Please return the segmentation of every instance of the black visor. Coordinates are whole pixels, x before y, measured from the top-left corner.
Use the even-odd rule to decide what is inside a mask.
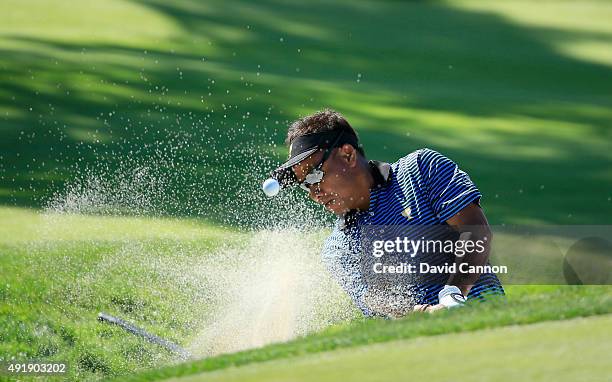
[[[342,129],[302,135],[296,138],[292,141],[289,150],[289,159],[275,170],[272,172],[271,176],[279,181],[282,187],[290,186],[297,183],[297,179],[291,168],[299,163],[320,149],[330,149],[341,146],[347,143],[352,145],[353,147],[358,148],[358,139],[354,133],[347,130]]]

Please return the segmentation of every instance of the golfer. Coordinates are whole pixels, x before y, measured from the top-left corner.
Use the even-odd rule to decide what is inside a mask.
[[[400,317],[412,311],[430,312],[463,305],[469,299],[483,300],[492,295],[504,295],[503,287],[494,273],[440,271],[428,278],[416,278],[405,273],[398,273],[381,285],[373,282],[371,269],[363,266],[363,258],[374,259],[371,253],[364,253],[363,242],[364,229],[375,226],[404,227],[445,227],[456,234],[455,239],[481,243],[482,250],[444,257],[445,269],[483,269],[488,263],[491,240],[491,234],[486,217],[480,205],[481,194],[468,175],[450,159],[431,149],[419,149],[391,164],[368,160],[353,128],[338,112],[327,109],[294,121],[288,130],[289,160],[272,173],[282,187],[297,185],[309,193],[310,198],[338,217],[333,232],[325,242],[322,254],[323,261],[333,276],[366,316]]]

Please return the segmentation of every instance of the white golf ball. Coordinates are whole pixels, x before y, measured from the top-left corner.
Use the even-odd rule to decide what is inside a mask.
[[[264,192],[268,197],[272,197],[277,195],[280,191],[280,187],[279,183],[276,179],[272,178],[271,178],[269,179],[268,179],[263,183],[262,188]]]

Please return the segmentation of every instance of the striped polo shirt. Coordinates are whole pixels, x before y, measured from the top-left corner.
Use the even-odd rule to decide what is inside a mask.
[[[325,242],[322,254],[323,262],[333,276],[366,316],[378,315],[389,316],[388,311],[410,311],[415,304],[438,304],[438,293],[448,279],[449,274],[440,274],[437,281],[415,284],[406,277],[406,285],[389,285],[379,288],[367,282],[363,269],[363,258],[372,254],[363,253],[360,242],[365,228],[383,226],[406,227],[406,229],[429,226],[447,225],[446,221],[471,203],[480,203],[481,193],[465,172],[460,169],[453,161],[433,150],[425,148],[413,152],[392,164],[376,162],[369,162],[373,172],[379,184],[370,191],[370,205],[367,211],[351,211],[337,221],[332,233]],[[503,288],[495,274],[487,273],[481,275],[468,294],[468,299],[483,299],[488,294],[504,294]],[[400,281],[404,275],[398,275]]]

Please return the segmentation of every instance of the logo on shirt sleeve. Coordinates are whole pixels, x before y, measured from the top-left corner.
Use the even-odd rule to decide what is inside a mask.
[[[402,211],[401,215],[410,220],[412,218],[411,213],[411,209],[409,206]]]

